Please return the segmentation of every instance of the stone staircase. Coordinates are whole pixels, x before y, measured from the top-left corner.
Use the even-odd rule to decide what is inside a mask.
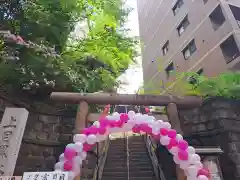
[[[147,149],[142,136],[128,136],[128,140],[124,137],[109,141],[110,143],[106,160],[104,169],[103,170],[102,180],[158,180],[155,176],[150,158],[148,154]],[[127,163],[129,162],[129,170],[128,168]],[[128,148],[129,153],[126,152]],[[128,153],[129,155],[127,158]]]

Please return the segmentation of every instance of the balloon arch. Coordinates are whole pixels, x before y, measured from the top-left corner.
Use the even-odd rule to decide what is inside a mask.
[[[180,168],[184,170],[187,180],[208,180],[209,175],[209,171],[203,167],[202,162],[201,164],[200,156],[195,153],[195,149],[186,142],[180,134],[177,134],[176,130],[172,129],[170,124],[161,120],[157,120],[152,116],[145,114],[136,113],[136,115],[134,111],[129,111],[127,115],[124,113],[120,114],[116,112],[111,115],[104,117],[100,118],[100,120],[95,122],[91,127],[83,129],[80,134],[75,134],[73,139],[74,143],[68,144],[65,149],[64,153],[61,154],[58,161],[55,166],[55,171],[68,171],[71,178],[80,175],[80,168],[82,164],[82,161],[86,159],[87,153],[94,145],[95,143],[100,142],[106,140],[110,133],[122,132],[126,132],[131,131],[135,133],[146,133],[151,136],[157,140],[168,149],[171,154],[173,155],[173,159],[176,164],[180,165]]]

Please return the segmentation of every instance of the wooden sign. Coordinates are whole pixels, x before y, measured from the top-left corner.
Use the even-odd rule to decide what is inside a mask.
[[[61,172],[56,171],[52,172],[25,172],[23,175],[23,176],[22,180],[68,180],[68,172]]]
[[[17,159],[20,147],[28,116],[28,111],[24,108],[6,108],[0,125],[0,176],[12,176],[14,172],[15,166]]]

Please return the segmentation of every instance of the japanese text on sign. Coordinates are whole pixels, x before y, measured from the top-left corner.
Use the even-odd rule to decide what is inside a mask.
[[[25,172],[23,175],[23,176],[22,180],[68,180],[68,173],[66,172]]]

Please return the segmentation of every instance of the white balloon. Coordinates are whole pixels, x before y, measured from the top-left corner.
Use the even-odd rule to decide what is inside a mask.
[[[62,162],[57,162],[55,165],[54,169],[57,170],[63,170],[64,163]]]
[[[64,157],[64,153],[62,153],[59,157],[59,161],[62,162],[64,162],[65,158]]]
[[[109,133],[114,133],[121,132],[121,129],[116,127],[111,128],[109,129]]]
[[[190,156],[189,160],[191,164],[195,164],[195,163],[200,161],[201,159],[199,155],[197,154],[194,154],[190,155]]]
[[[107,117],[106,115],[106,119],[111,120],[109,121],[113,120],[116,120],[116,117],[112,115],[108,115]]]
[[[86,135],[84,134],[75,134],[73,138],[73,140],[76,144],[76,142],[84,143],[86,140]]]
[[[76,142],[75,145],[76,149],[75,147],[76,152],[82,152],[83,150],[83,144],[79,142]]]
[[[80,171],[80,167],[76,168],[73,169],[74,175],[74,177],[80,175],[81,169]]]
[[[169,144],[170,140],[171,139],[167,136],[162,136],[160,139],[160,143],[165,146],[167,146]]]
[[[92,124],[98,128],[99,126],[100,128],[100,122],[98,121],[96,121]]]
[[[197,166],[199,169],[203,168],[203,165],[200,161],[196,161],[193,165]]]
[[[187,161],[180,161],[180,168],[184,170],[188,168],[189,166],[189,162]]]
[[[117,112],[115,112],[111,115],[115,116],[119,116],[121,115]]]
[[[128,114],[129,119],[133,119],[135,115],[135,112],[133,111],[129,111]]]
[[[195,154],[195,150],[194,147],[190,146],[187,148],[187,152],[190,154]]]
[[[158,128],[162,128],[163,126],[162,125],[163,121],[161,120],[157,120],[155,123],[155,124]]]
[[[167,122],[163,122],[162,125],[164,128],[170,129],[171,128],[171,124]]]
[[[183,136],[181,134],[177,134],[176,137],[177,140],[183,140]]]
[[[189,174],[189,176],[194,177],[196,177],[198,173],[199,168],[193,165],[192,165],[188,167],[187,170]]]
[[[116,112],[115,111],[112,115],[112,116],[114,119],[115,120],[119,120],[120,118],[120,114]]]
[[[191,176],[187,176],[187,180],[197,180],[197,179],[196,175],[195,177]]]
[[[79,167],[80,168],[81,163],[82,165],[83,158],[80,156],[75,156],[73,160],[73,165]]]
[[[88,154],[84,151],[79,153],[78,152],[78,156],[80,156],[84,161],[86,159],[87,155]]]
[[[55,169],[54,172],[63,172],[63,170]]]
[[[132,126],[136,125],[136,120],[130,120],[126,123]]]
[[[132,130],[133,126],[133,125],[126,123],[122,126],[123,131],[126,132]]]
[[[71,171],[68,171],[68,180],[73,180],[75,176],[75,173]]]
[[[208,178],[207,177],[203,175],[199,175],[198,178],[198,180],[208,180]]]
[[[172,155],[177,155],[178,153],[178,147],[173,147],[169,150]]]
[[[75,144],[71,143],[67,145],[66,148],[71,149],[75,149]]]
[[[152,127],[152,132],[154,135],[158,135],[160,131],[160,128],[159,128],[155,126]]]
[[[91,144],[95,144],[97,140],[96,135],[91,134],[89,135],[88,135],[86,140],[88,144],[93,145]]]

